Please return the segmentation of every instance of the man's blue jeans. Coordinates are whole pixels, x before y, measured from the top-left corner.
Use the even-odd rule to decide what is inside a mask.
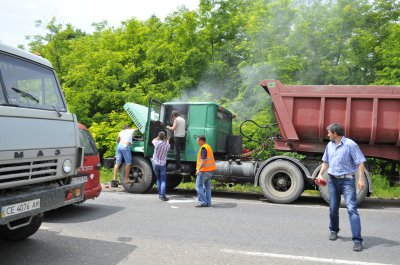
[[[204,205],[211,206],[211,178],[213,174],[213,172],[200,172],[196,179],[196,189],[198,197],[198,201],[200,205]]]
[[[122,160],[123,157],[125,161],[125,162],[127,165],[131,165],[132,163],[132,156],[129,144],[128,146],[119,145],[117,146],[116,155],[116,164],[121,164]]]
[[[157,179],[157,187],[159,195],[159,197],[164,197],[166,192],[166,165],[161,165],[153,164],[153,169]]]
[[[341,194],[343,194],[348,213],[349,218],[352,232],[352,240],[362,242],[363,240],[361,236],[361,224],[360,219],[357,208],[357,202],[356,191],[355,178],[349,179],[350,178],[337,179],[333,177],[330,177],[328,183],[329,194],[330,210],[330,221],[329,230],[335,232],[339,232],[339,210],[340,204]]]

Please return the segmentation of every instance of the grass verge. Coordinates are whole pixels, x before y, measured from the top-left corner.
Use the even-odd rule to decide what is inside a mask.
[[[110,182],[113,178],[113,169],[106,169],[102,168],[100,174],[100,181],[101,183],[105,183]]]
[[[390,184],[386,177],[379,174],[373,174],[372,177],[373,188],[373,192],[372,196],[374,197],[383,198],[387,198],[400,199],[400,185],[390,186]]]

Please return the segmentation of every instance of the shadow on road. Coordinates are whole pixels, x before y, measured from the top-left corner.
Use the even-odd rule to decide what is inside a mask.
[[[367,198],[359,205],[359,209],[381,209],[396,208],[400,209],[400,200],[392,199]],[[241,199],[259,201],[267,203],[271,203],[266,197],[261,194],[255,193],[224,192],[220,191],[212,191],[212,196],[218,198]],[[294,202],[290,204],[295,205],[313,205],[324,206],[329,207],[328,203],[326,203],[322,197],[303,194]],[[169,192],[170,195],[189,196],[196,196],[196,191],[192,190],[179,189],[175,189]]]
[[[175,193],[169,193],[171,194],[167,194],[169,199],[171,200],[182,201],[193,200],[193,195],[189,194],[184,195]]]
[[[400,244],[400,242],[383,238],[379,237],[371,236],[363,236],[363,240],[364,240],[363,244],[365,249],[367,249],[372,248],[377,246],[392,247],[399,246]],[[349,242],[353,240],[352,239],[351,237],[346,237],[338,236],[338,240],[339,239],[345,242]]]
[[[104,265],[117,264],[138,247],[130,244],[116,243],[105,241],[65,236],[62,236],[55,232],[41,230],[30,238],[22,241],[13,242],[5,241],[0,241],[1,264],[13,265],[22,264],[38,265],[49,264],[69,265],[74,264],[89,264]]]
[[[400,245],[400,242],[379,237],[369,236],[365,236],[364,239],[366,246],[366,248],[371,248],[375,246],[393,247],[398,246]]]
[[[359,207],[361,209],[381,209],[396,208],[400,208],[400,200],[383,199],[373,198],[366,198],[361,204]]]
[[[77,223],[90,221],[100,219],[113,214],[120,211],[126,207],[121,207],[105,205],[95,204],[81,204],[79,205],[71,205],[64,207],[59,208],[55,210],[47,212],[45,215],[45,222],[52,223]]]
[[[297,200],[290,204],[297,205],[313,205],[324,206],[328,206],[328,205],[321,197],[305,195],[301,195]],[[267,198],[263,197],[259,200],[268,203],[272,203]]]
[[[214,208],[233,208],[237,207],[237,204],[235,203],[213,203],[211,207]]]

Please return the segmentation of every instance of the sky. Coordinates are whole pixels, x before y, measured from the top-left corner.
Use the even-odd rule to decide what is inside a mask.
[[[199,0],[94,0],[0,0],[0,42],[15,47],[20,44],[27,46],[27,42],[24,36],[31,35],[44,34],[45,30],[35,27],[35,20],[42,20],[45,26],[55,16],[58,23],[66,24],[69,23],[75,27],[89,33],[93,32],[92,24],[106,20],[108,21],[108,25],[116,27],[120,26],[120,22],[134,17],[140,20],[146,20],[152,15],[156,15],[162,19],[182,5],[185,5],[188,9],[193,10],[198,7]]]

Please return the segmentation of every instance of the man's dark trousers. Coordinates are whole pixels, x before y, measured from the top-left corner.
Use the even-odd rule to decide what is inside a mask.
[[[181,159],[180,154],[181,152],[184,148],[185,141],[185,137],[174,137],[174,146],[176,165],[176,170],[180,170],[181,168]]]

